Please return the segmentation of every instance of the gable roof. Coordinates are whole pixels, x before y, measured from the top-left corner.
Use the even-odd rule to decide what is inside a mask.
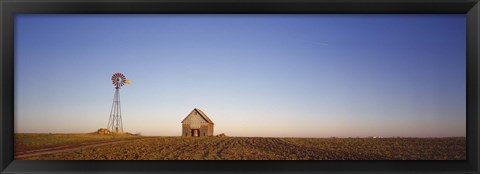
[[[200,114],[201,117],[205,119],[208,123],[214,124],[212,120],[211,122],[211,120],[204,112],[197,108],[195,108],[187,115],[188,116],[184,118],[181,122],[182,124],[190,114],[191,113],[195,111]]]

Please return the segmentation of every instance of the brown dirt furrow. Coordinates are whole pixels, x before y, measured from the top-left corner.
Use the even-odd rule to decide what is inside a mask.
[[[142,137],[138,138],[119,139],[96,142],[84,143],[69,145],[55,147],[45,148],[27,151],[20,152],[16,152],[14,158],[15,160],[19,160],[36,156],[55,153],[71,151],[90,147],[95,147],[113,144],[125,142],[129,141],[133,141],[146,139],[152,137]]]
[[[48,149],[22,156],[16,157],[31,160],[447,160],[466,160],[466,138],[384,138],[380,139],[366,138],[274,138],[252,137],[202,137],[198,138],[188,137],[152,137],[143,139],[127,140],[98,143],[63,149]]]

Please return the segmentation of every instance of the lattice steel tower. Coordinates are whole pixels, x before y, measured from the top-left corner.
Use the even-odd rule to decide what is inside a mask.
[[[130,80],[127,80],[125,76],[121,73],[114,73],[112,76],[112,82],[115,87],[115,92],[112,106],[108,123],[107,129],[111,131],[112,132],[119,133],[123,133],[123,125],[121,111],[120,99],[120,95],[119,91],[121,87],[125,84],[130,84]]]

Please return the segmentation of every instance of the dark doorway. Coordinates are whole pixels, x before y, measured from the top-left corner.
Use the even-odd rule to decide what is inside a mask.
[[[195,137],[199,137],[200,136],[200,132],[199,129],[194,129],[190,130],[192,131],[192,136]]]

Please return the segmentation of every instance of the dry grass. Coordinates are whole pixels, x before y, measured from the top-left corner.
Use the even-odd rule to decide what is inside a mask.
[[[30,160],[466,160],[466,138],[383,138],[379,139],[367,138],[266,138],[244,137],[210,137],[196,138],[174,137],[152,137],[145,139],[138,139],[113,145],[109,145],[79,149],[66,152],[62,152],[31,157]]]

